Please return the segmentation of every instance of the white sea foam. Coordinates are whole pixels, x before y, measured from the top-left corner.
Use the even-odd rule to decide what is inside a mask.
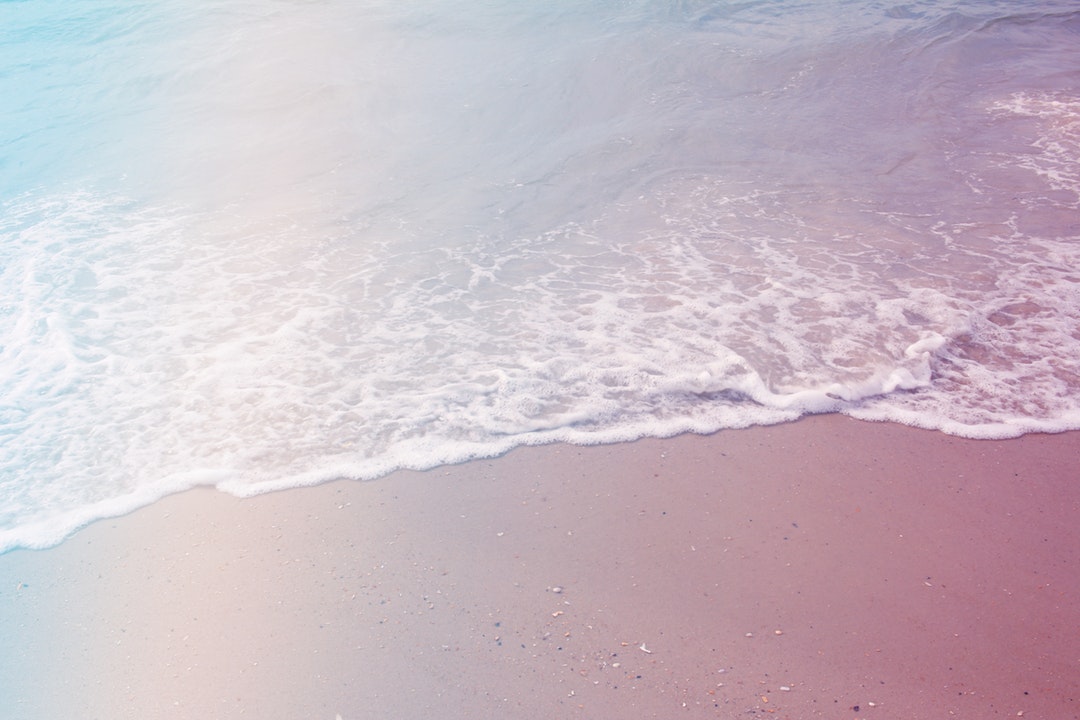
[[[1002,26],[930,15],[914,31],[880,37],[897,17],[871,22],[855,43],[822,40],[852,30],[821,23],[808,43],[798,22],[772,18],[779,39],[746,36],[747,9],[558,8],[527,16],[551,32],[542,34],[516,10],[495,7],[461,19],[373,4],[364,22],[344,4],[281,6],[256,18],[244,3],[226,3],[217,24],[198,25],[195,65],[167,79],[140,117],[162,132],[137,163],[120,163],[124,144],[113,149],[110,181],[45,183],[4,204],[0,226],[0,549],[51,545],[81,525],[202,483],[242,496],[342,477],[371,479],[400,468],[428,468],[548,442],[603,443],[788,421],[809,413],[838,412],[984,438],[1080,428],[1080,257],[1077,101],[1059,88],[1018,90],[1001,69],[1046,60],[992,52]],[[221,76],[209,101],[198,90],[206,79]],[[976,70],[983,83],[957,82]],[[869,61],[888,52],[897,65]],[[1054,62],[1080,61],[1065,49]],[[926,87],[927,67],[942,76]],[[941,95],[969,85],[980,92]]]

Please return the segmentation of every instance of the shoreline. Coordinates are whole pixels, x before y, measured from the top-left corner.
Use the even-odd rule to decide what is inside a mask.
[[[779,425],[611,445],[519,447],[503,456],[420,472],[403,470],[375,481],[342,481],[239,499],[205,487],[169,497],[127,516],[96,522],[49,550],[14,550],[0,557],[0,622],[11,631],[0,669],[0,690],[20,717],[234,717],[285,718],[434,717],[731,717],[748,713],[795,718],[1080,717],[1080,631],[1079,432],[1001,440],[969,440],[904,426],[822,414]]]

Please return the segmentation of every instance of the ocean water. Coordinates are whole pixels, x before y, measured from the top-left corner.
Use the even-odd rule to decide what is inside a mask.
[[[834,412],[987,439],[1080,428],[1080,12],[1072,0],[891,2],[876,0],[413,0],[9,0],[0,2],[0,549],[54,545],[80,526],[202,483],[242,496],[341,477],[372,479],[398,468],[426,468],[547,442],[604,443],[788,421],[809,413]]]

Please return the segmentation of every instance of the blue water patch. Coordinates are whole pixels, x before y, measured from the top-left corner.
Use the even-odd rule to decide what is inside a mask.
[[[155,101],[155,87],[167,69],[158,63],[184,28],[184,17],[167,3],[120,3],[46,0],[32,3],[5,3],[0,6],[0,91],[5,99],[0,125],[0,191],[8,198],[30,190],[116,182],[124,171],[124,158],[139,148],[138,136],[146,132],[146,118]]]
[[[1067,3],[685,2],[214,2],[115,4],[86,1],[0,4],[0,317],[0,548],[52,545],[81,525],[201,483],[243,495],[341,477],[374,478],[400,467],[425,468],[545,442],[601,443],[785,421],[830,411],[987,438],[1080,428],[1080,273],[1080,97],[1070,80],[1080,68],[1079,15]]]

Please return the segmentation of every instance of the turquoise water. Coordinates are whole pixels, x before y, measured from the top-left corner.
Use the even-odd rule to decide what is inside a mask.
[[[545,442],[603,443],[792,420],[808,413],[837,412],[987,439],[1080,428],[1080,15],[1068,2],[544,2],[105,2],[0,2],[0,505],[0,549],[54,545],[79,526],[201,483],[243,496],[337,477],[374,478],[400,467],[426,468]]]

